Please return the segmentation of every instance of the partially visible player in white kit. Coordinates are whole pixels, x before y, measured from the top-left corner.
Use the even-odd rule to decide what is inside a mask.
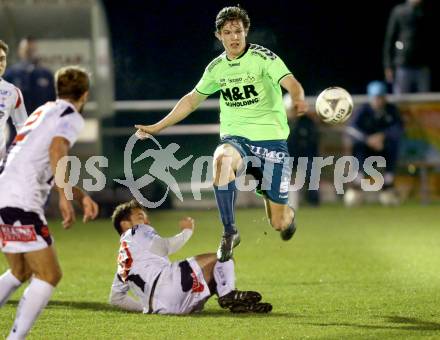
[[[218,301],[220,306],[233,312],[246,312],[267,313],[272,310],[272,304],[260,302],[261,294],[251,291],[239,291],[235,289],[234,261],[230,260],[223,262],[217,261],[216,254],[204,254],[171,263],[167,256],[179,251],[190,238],[194,229],[194,220],[188,217],[180,220],[179,225],[181,233],[169,238],[162,238],[151,225],[147,213],[137,201],[133,200],[117,206],[112,217],[114,227],[121,236],[118,260],[118,268],[111,288],[110,303],[125,310],[161,314],[185,314],[201,311],[206,302],[214,293],[219,296]],[[136,300],[127,295],[130,289],[140,300]]]
[[[12,84],[4,80],[2,77],[6,69],[7,63],[7,55],[9,50],[8,46],[4,41],[0,40],[0,161],[2,160],[6,152],[6,130],[8,117],[11,117],[13,123],[17,131],[22,127],[27,117],[27,113],[25,107],[22,95],[20,90]]]
[[[55,75],[57,98],[56,102],[49,102],[37,109],[25,122],[8,151],[0,170],[0,248],[5,255],[10,268],[0,278],[0,307],[4,304],[15,290],[24,282],[32,278],[19,303],[15,320],[8,339],[24,339],[40,313],[49,300],[62,275],[51,237],[44,214],[44,206],[54,182],[59,183],[67,182],[65,169],[57,168],[58,161],[68,154],[68,150],[75,143],[84,123],[81,113],[88,97],[89,79],[88,73],[79,67],[69,66],[57,71]],[[99,206],[80,188],[64,186],[64,190],[57,186],[60,212],[63,218],[63,228],[69,228],[76,219],[72,203],[72,199],[81,205],[84,213],[84,222],[96,218]]]

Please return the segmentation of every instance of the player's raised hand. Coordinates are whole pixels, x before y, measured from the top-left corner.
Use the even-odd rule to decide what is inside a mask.
[[[189,217],[184,217],[186,218],[182,218],[179,222],[179,227],[181,230],[188,229],[193,230],[195,226],[195,222],[193,218]]]
[[[297,100],[292,102],[292,107],[296,116],[299,116],[304,114],[308,111],[309,107],[308,103],[304,100]]]
[[[59,200],[59,208],[63,219],[62,224],[64,229],[68,229],[72,226],[75,221],[75,212],[71,201],[67,200],[64,196],[61,196]]]
[[[159,132],[156,127],[155,125],[135,125],[135,128],[139,130],[136,131],[136,136],[140,139],[147,139],[152,135],[153,135]]]
[[[98,204],[89,196],[87,195],[83,197],[81,202],[83,211],[83,222],[85,223],[91,220],[93,220],[98,216],[99,210]]]
[[[367,145],[371,148],[376,151],[380,151],[383,150],[384,146],[385,133],[374,133],[367,138]]]

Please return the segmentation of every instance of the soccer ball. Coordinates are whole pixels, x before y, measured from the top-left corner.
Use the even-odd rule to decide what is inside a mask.
[[[333,124],[337,124],[345,122],[350,116],[353,110],[353,101],[351,95],[344,89],[340,87],[329,87],[320,93],[316,101],[315,106],[316,112],[322,121],[326,123]]]

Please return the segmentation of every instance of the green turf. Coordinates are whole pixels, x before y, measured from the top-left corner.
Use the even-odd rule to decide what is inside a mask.
[[[263,209],[238,210],[237,217],[243,241],[236,251],[237,287],[243,289],[254,289],[262,292],[264,298],[275,306],[270,315],[232,315],[218,307],[215,299],[211,299],[202,314],[191,316],[160,316],[121,312],[107,306],[107,299],[114,272],[118,238],[108,222],[100,221],[85,225],[79,223],[71,230],[65,231],[55,222],[51,226],[64,272],[64,277],[52,299],[32,330],[30,338],[41,339],[291,339],[377,339],[440,338],[440,215],[438,206],[406,205],[395,209],[372,206],[347,210],[338,206],[326,206],[319,209],[303,208],[298,211],[298,231],[293,240],[284,244],[266,223]],[[215,251],[220,233],[216,210],[189,213],[197,220],[197,229],[192,239],[173,259],[181,258],[200,253]],[[177,219],[183,212],[152,212],[152,220],[162,235],[172,235],[177,229]],[[13,320],[21,290],[14,294],[10,302],[0,310],[0,336],[6,336]],[[1,272],[7,267],[3,257],[0,261]]]

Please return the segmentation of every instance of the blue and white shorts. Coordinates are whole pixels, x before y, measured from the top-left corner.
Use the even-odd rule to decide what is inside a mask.
[[[292,171],[289,160],[289,154],[287,144],[285,140],[276,140],[252,141],[243,137],[226,135],[221,138],[220,145],[225,144],[230,144],[239,152],[245,163],[245,168],[236,176],[238,177],[244,172],[253,176],[257,182],[256,193],[263,196],[276,203],[281,204],[288,204],[288,194]]]

